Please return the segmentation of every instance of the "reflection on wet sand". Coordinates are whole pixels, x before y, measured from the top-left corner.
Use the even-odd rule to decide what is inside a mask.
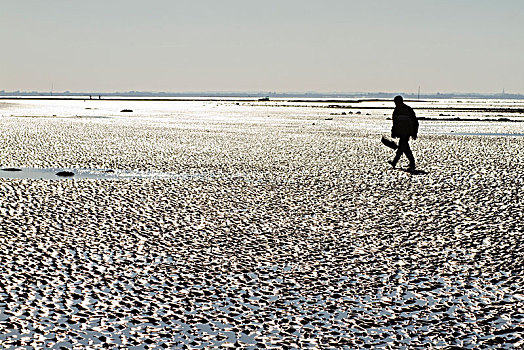
[[[0,342],[4,348],[120,348],[124,349],[231,348],[327,348],[331,349],[518,348],[524,347],[524,241],[524,207],[521,190],[524,179],[524,144],[521,137],[450,135],[446,132],[522,134],[522,123],[421,122],[419,138],[411,144],[421,176],[391,169],[385,161],[392,151],[380,144],[380,136],[392,127],[381,111],[368,116],[336,116],[328,122],[329,109],[297,109],[212,103],[170,106],[172,114],[139,105],[128,105],[140,113],[115,118],[3,118],[0,124],[0,164],[37,172],[34,180],[0,178],[0,262]],[[73,179],[83,176],[78,169],[115,169],[115,174],[94,174],[104,178],[118,176],[117,169],[170,175],[151,178],[142,177],[112,181],[38,180],[46,168],[53,179],[58,171],[74,171]],[[402,159],[397,166],[405,168],[408,162]]]

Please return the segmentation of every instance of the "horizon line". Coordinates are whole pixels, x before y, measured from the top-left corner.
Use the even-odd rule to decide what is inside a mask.
[[[486,92],[425,92],[425,93],[401,91],[374,91],[346,92],[334,91],[330,92],[308,91],[299,92],[299,91],[245,91],[240,90],[236,91],[232,90],[190,91],[150,91],[144,90],[140,91],[136,90],[120,91],[72,91],[68,90],[60,91],[14,90],[12,91],[0,90],[0,95],[5,96],[20,94],[27,95],[40,95],[44,96],[67,95],[80,95],[84,96],[95,95],[148,95],[152,96],[157,95],[167,96],[186,95],[199,96],[212,95],[216,96],[223,95],[250,96],[248,95],[263,96],[276,96],[280,95],[291,96],[305,96],[309,95],[320,96],[332,96],[339,95],[344,96],[383,95],[431,96],[439,96],[443,95],[454,96],[524,96],[524,93],[518,92]]]

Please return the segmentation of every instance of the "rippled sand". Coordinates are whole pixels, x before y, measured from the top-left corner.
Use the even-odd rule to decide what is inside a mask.
[[[422,122],[420,138],[412,144],[419,167],[427,173],[419,176],[390,168],[386,161],[394,155],[380,143],[380,133],[354,117],[277,116],[267,111],[268,117],[224,120],[180,118],[160,123],[129,119],[35,118],[4,117],[0,125],[0,165],[50,168],[69,167],[175,172],[197,175],[170,179],[104,180],[62,180],[58,181],[0,179],[0,269],[0,342],[5,349],[25,347],[154,349],[189,348],[411,348],[415,347],[516,348],[524,346],[523,235],[524,138],[426,134]],[[370,122],[387,129],[389,121],[370,115]],[[523,131],[518,122],[505,127],[516,133]]]

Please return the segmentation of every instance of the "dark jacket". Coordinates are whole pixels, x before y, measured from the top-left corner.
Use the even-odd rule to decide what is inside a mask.
[[[419,123],[416,117],[415,113],[412,108],[405,104],[401,104],[403,105],[396,107],[393,113],[392,117],[393,121],[393,125],[391,133],[391,136],[395,138],[404,137],[408,137],[410,136],[416,138],[418,133]]]

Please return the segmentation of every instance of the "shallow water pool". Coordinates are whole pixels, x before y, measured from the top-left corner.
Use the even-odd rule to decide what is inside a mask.
[[[169,173],[125,170],[101,169],[88,169],[78,168],[72,169],[50,168],[2,168],[0,171],[0,178],[15,179],[34,179],[53,180],[76,179],[92,179],[115,180],[138,179],[158,179],[183,178],[191,178],[199,175]]]

